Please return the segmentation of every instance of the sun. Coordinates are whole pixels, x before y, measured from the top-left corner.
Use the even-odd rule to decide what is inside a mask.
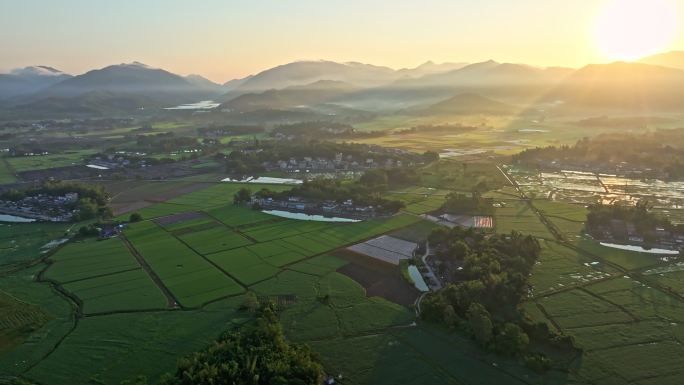
[[[679,24],[676,0],[609,0],[601,10],[595,22],[594,37],[597,48],[601,54],[611,60],[620,60],[629,61],[667,50],[676,37]]]

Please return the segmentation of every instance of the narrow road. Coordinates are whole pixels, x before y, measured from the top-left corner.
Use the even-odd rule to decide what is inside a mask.
[[[427,275],[431,278],[430,282],[434,282],[435,283],[434,288],[432,284],[428,284],[432,290],[436,291],[441,289],[442,287],[441,283],[429,264],[427,262],[427,258],[430,252],[429,243],[426,242],[426,250],[424,254],[421,258],[423,264],[427,267],[429,274]]]
[[[424,255],[420,258],[428,270],[428,274],[425,274],[430,278],[427,283],[431,291],[437,291],[441,289],[442,285],[437,276],[427,262],[427,258],[430,250],[429,243],[426,243],[426,249]],[[416,308],[416,316],[419,317],[421,312],[420,308],[420,304],[422,300],[429,292],[425,292],[420,295],[415,304]]]
[[[180,309],[181,306],[177,299],[165,285],[159,277],[135,248],[125,236],[123,233],[119,233],[119,237],[143,269],[158,287],[167,299],[168,307],[174,309]]]

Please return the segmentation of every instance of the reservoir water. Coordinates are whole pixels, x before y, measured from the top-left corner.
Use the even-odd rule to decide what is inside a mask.
[[[328,217],[320,215],[313,215],[302,213],[297,213],[279,210],[263,210],[264,213],[281,217],[290,219],[303,220],[313,221],[328,222],[334,222],[351,223],[360,222],[360,220],[353,219],[349,218],[333,217]]]
[[[640,246],[629,245],[625,245],[609,243],[601,242],[600,244],[603,246],[617,249],[637,252],[644,253],[666,255],[678,255],[679,251],[675,250],[659,249],[658,248],[646,249]]]
[[[411,265],[408,267],[408,271],[409,275],[413,281],[415,286],[418,290],[422,292],[426,292],[430,290],[429,289],[418,269],[415,265]]]

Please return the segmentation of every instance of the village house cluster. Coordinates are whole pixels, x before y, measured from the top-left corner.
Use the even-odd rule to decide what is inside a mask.
[[[585,172],[590,172],[598,174],[616,175],[620,176],[640,178],[645,177],[663,179],[667,179],[668,175],[664,172],[645,167],[635,164],[630,164],[627,162],[610,162],[594,163],[570,159],[542,161],[539,162],[539,167],[544,170],[555,170],[559,171],[566,170],[573,170]]]
[[[262,208],[268,210],[282,210],[292,212],[298,212],[315,215],[334,216],[363,220],[376,217],[378,214],[374,206],[367,205],[356,205],[351,198],[340,203],[330,200],[319,202],[305,200],[299,197],[290,197],[285,200],[281,200],[270,198],[260,198],[256,197],[252,199],[252,204],[258,204]]]
[[[68,222],[72,220],[74,213],[73,205],[77,202],[79,197],[77,193],[68,193],[61,196],[53,196],[42,194],[33,196],[29,196],[17,201],[0,200],[0,213],[8,215],[13,215],[42,221],[57,222]]]
[[[310,171],[353,171],[383,167],[388,168],[401,167],[405,165],[413,167],[414,163],[406,164],[400,160],[395,160],[390,158],[383,161],[379,161],[371,157],[360,160],[356,160],[350,155],[345,156],[341,153],[337,153],[333,159],[306,157],[300,159],[292,158],[285,160],[281,160],[270,162],[263,162],[262,166],[265,170],[270,171],[300,172],[305,170]]]
[[[646,242],[645,237],[638,232],[635,225],[626,221],[618,219],[612,219],[609,226],[601,227],[595,234],[601,235],[604,240],[611,241],[617,241],[622,242],[626,241],[630,244],[642,246],[649,243],[651,247],[655,247],[674,250],[684,248],[684,234],[668,230],[662,227],[657,227],[651,230],[648,235],[654,242]]]

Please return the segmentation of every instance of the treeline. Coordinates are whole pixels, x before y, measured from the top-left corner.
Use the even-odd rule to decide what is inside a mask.
[[[135,135],[136,149],[151,153],[163,153],[182,150],[196,149],[199,145],[197,138],[190,137],[178,136],[172,133],[158,133],[160,134],[148,135]]]
[[[674,180],[684,179],[684,128],[668,130],[658,130],[641,134],[615,133],[599,135],[591,139],[585,138],[570,146],[551,147],[527,149],[512,157],[514,162],[540,168],[553,162],[557,162],[561,165],[576,165],[590,167],[602,167],[607,166],[637,168],[641,170],[643,175]]]
[[[364,138],[377,137],[386,135],[384,131],[363,132],[359,132],[351,125],[339,122],[321,121],[310,121],[291,124],[283,124],[275,126],[271,134],[276,135],[294,136],[299,137],[315,139],[329,139],[333,138],[337,139]]]
[[[404,207],[404,202],[397,200],[392,200],[381,197],[379,185],[369,186],[360,182],[344,183],[338,180],[330,179],[315,179],[304,183],[289,190],[276,192],[267,189],[263,189],[257,192],[256,196],[260,198],[272,198],[275,200],[285,200],[291,197],[297,197],[306,200],[322,202],[330,200],[338,203],[342,203],[347,200],[351,199],[356,206],[374,206],[377,212],[387,214],[391,214],[395,213]]]
[[[440,134],[446,134],[463,133],[477,130],[477,127],[469,126],[465,126],[458,124],[443,124],[439,125],[420,125],[412,127],[407,129],[401,130],[394,132],[397,134],[421,133]]]
[[[56,181],[45,181],[39,185],[21,190],[11,189],[3,193],[0,197],[3,200],[18,201],[27,197],[39,195],[41,194],[51,196],[62,196],[68,193],[77,193],[80,198],[87,198],[91,199],[99,205],[105,205],[110,197],[102,185],[90,185],[72,182]]]
[[[164,375],[157,385],[288,385],[320,385],[323,379],[323,367],[308,346],[292,343],[286,340],[274,310],[273,306],[261,306],[255,321],[239,329],[224,333],[207,349],[179,360],[175,373]],[[120,385],[147,385],[146,379],[141,377],[132,381],[125,381]]]
[[[675,225],[668,219],[650,212],[651,206],[647,200],[641,200],[633,206],[622,203],[614,203],[609,205],[599,204],[590,205],[588,208],[587,220],[585,225],[588,232],[595,237],[602,238],[607,232],[611,233],[611,236],[619,240],[627,240],[629,233],[627,227],[633,228],[635,234],[642,237],[647,244],[653,242],[658,241],[654,231],[659,227],[666,231],[680,234],[684,234],[684,226],[680,225]]]
[[[198,135],[203,136],[209,136],[214,137],[218,136],[239,135],[244,135],[259,134],[265,131],[264,127],[259,125],[210,125],[212,126],[202,127],[197,129]]]
[[[468,194],[452,192],[448,194],[444,203],[440,210],[451,214],[474,215],[494,215],[493,199],[489,198],[483,198],[479,192],[475,192]]]
[[[76,222],[91,219],[96,217],[107,218],[112,217],[112,212],[108,205],[109,196],[103,186],[97,185],[89,185],[78,183],[58,181],[47,181],[37,186],[21,190],[11,189],[0,195],[0,200],[6,200],[16,202],[23,200],[25,198],[40,195],[45,195],[54,197],[66,195],[68,193],[78,193],[78,201],[65,205],[65,207],[75,210],[72,220]]]
[[[349,143],[339,143],[313,140],[302,142],[281,142],[274,140],[255,140],[253,144],[248,147],[236,149],[226,156],[217,154],[217,159],[225,159],[227,171],[233,175],[243,176],[252,173],[263,172],[263,162],[276,162],[281,160],[286,161],[292,158],[299,160],[308,157],[313,159],[320,158],[331,160],[338,154],[343,154],[343,160],[351,159],[363,164],[369,157],[381,164],[389,159],[396,161],[401,161],[406,165],[433,162],[439,158],[438,154],[431,152],[420,154],[410,153],[372,145]]]
[[[440,228],[434,230],[429,237],[430,247],[435,248],[440,259],[459,261],[462,265],[462,281],[450,284],[438,292],[429,294],[421,303],[421,317],[465,332],[486,349],[497,353],[520,358],[534,370],[543,371],[552,367],[549,359],[531,346],[544,346],[575,353],[576,349],[572,338],[550,331],[546,323],[534,323],[527,319],[520,309],[520,302],[529,290],[528,278],[541,252],[540,244],[534,237],[514,232],[510,234],[486,236],[477,230],[457,228],[452,229]]]

